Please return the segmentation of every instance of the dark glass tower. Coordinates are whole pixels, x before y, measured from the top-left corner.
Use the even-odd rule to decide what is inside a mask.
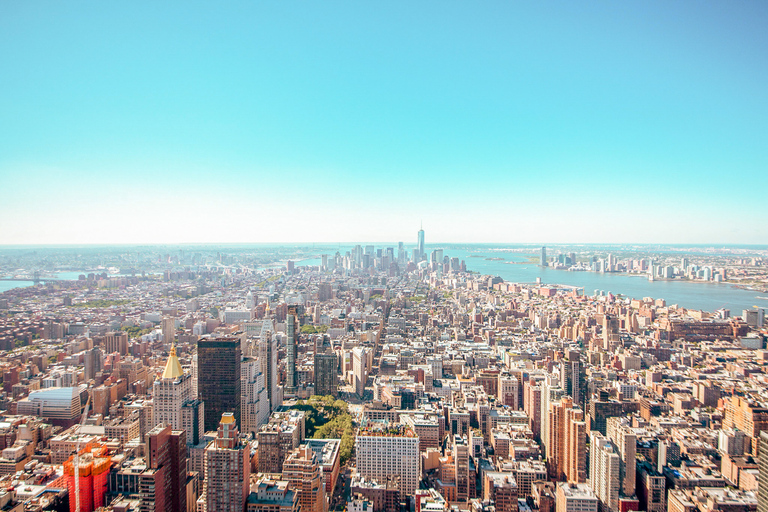
[[[332,352],[326,352],[324,353],[316,353],[314,357],[315,389],[315,394],[323,396],[330,395],[337,397],[338,393],[337,356]]]
[[[214,339],[203,339],[198,342],[198,362],[199,370],[198,387],[200,398],[204,403],[204,427],[206,432],[216,430],[223,413],[228,412],[233,413],[236,421],[239,426],[241,417],[241,340],[236,337],[222,337]]]
[[[296,394],[298,386],[296,371],[296,351],[298,323],[297,315],[298,313],[296,306],[289,306],[286,321],[286,376],[285,391],[286,395],[292,395]]]

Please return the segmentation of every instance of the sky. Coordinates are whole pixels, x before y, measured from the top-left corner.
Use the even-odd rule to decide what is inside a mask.
[[[768,29],[768,3],[763,1],[521,2],[398,1],[388,2],[76,2],[8,0],[0,3],[0,245],[13,244],[414,241],[422,222],[429,242],[548,243],[710,243],[759,244],[768,242]]]

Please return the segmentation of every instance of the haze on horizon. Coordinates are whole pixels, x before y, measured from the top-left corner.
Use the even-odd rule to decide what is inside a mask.
[[[768,8],[766,2],[539,2],[466,4],[458,2],[387,3],[307,2],[302,4],[233,2],[215,6],[201,2],[130,3],[7,1],[0,6],[0,244],[260,243],[339,242],[381,240],[413,242],[422,221],[429,243],[661,243],[766,244],[768,231],[763,209],[768,183]]]

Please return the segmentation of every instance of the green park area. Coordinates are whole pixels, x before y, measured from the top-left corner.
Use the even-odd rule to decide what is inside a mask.
[[[355,436],[352,417],[349,413],[347,402],[337,399],[330,395],[324,396],[315,395],[306,400],[300,400],[291,408],[304,411],[306,415],[305,419],[306,433],[307,438],[324,439],[334,438],[341,439],[340,454],[340,461],[342,465],[353,455]]]

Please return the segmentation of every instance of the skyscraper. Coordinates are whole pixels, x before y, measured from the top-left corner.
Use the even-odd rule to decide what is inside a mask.
[[[546,251],[546,247],[542,245],[541,249],[540,264],[543,268],[544,267],[548,266],[547,261]]]
[[[201,400],[193,399],[184,403],[181,408],[181,429],[186,432],[188,445],[197,445],[203,437],[204,433],[204,405]]]
[[[187,458],[186,433],[182,430],[173,430],[170,425],[159,424],[147,433],[146,440],[147,465],[149,470],[141,475],[139,483],[139,497],[141,501],[141,510],[150,510],[170,512],[185,512],[187,508],[185,487],[187,475]]]
[[[768,431],[761,431],[759,435],[759,449],[758,472],[758,507],[757,512],[768,512]]]
[[[97,372],[101,371],[103,366],[103,352],[97,347],[95,347],[85,352],[84,365],[85,380],[87,381],[95,378]]]
[[[203,339],[198,342],[198,360],[200,375],[204,376],[198,383],[200,398],[204,403],[205,431],[211,431],[216,429],[220,419],[225,412],[231,412],[236,422],[240,422],[241,392],[241,339],[231,336],[212,339]]]
[[[272,331],[272,325],[270,321],[265,321],[257,346],[257,350],[259,361],[261,365],[261,371],[264,375],[269,408],[270,412],[274,411],[276,407],[282,403],[281,397],[278,397],[277,364],[277,356],[278,352],[277,345],[277,340]]]
[[[357,470],[363,477],[376,480],[380,483],[385,483],[388,477],[400,476],[400,492],[404,495],[412,494],[418,487],[420,471],[419,438],[410,431],[406,430],[400,435],[394,435],[383,432],[361,432],[356,438],[356,450]]]
[[[453,446],[454,466],[457,501],[465,501],[470,498],[469,481],[469,457],[470,459],[469,446],[466,437],[455,435],[453,438]]]
[[[549,433],[550,425],[550,404],[555,402],[561,398],[565,394],[563,389],[559,386],[559,380],[557,374],[548,375],[542,383],[541,398],[540,402],[541,406],[540,421],[540,435],[545,451],[546,457],[550,459],[550,453],[553,449],[550,445],[550,437]]]
[[[574,406],[572,399],[565,395],[557,402],[551,403],[550,408],[548,429],[549,441],[547,448],[547,461],[551,477],[559,480],[563,479],[570,482],[580,483],[586,481],[586,427],[583,412],[578,406]]]
[[[117,352],[123,355],[127,355],[128,351],[128,334],[124,332],[110,332],[105,335],[104,342],[106,354],[109,354]]]
[[[355,347],[352,351],[354,388],[356,393],[359,397],[363,397],[368,377],[368,349],[364,347]]]
[[[329,351],[324,353],[316,353],[314,357],[315,394],[323,396],[330,395],[337,397],[338,395],[337,355]]]
[[[172,317],[164,317],[162,320],[161,325],[163,340],[163,344],[169,344],[173,343],[175,337],[176,325],[176,319]]]
[[[597,431],[590,432],[591,439],[590,450],[590,486],[605,509],[614,512],[618,511],[620,483],[620,458],[607,438]]]
[[[566,350],[565,357],[561,363],[560,382],[566,394],[571,396],[574,403],[582,407],[586,411],[586,391],[585,386],[586,378],[584,365],[581,361],[581,354],[579,350],[569,350]]]
[[[418,235],[417,248],[420,260],[423,260],[425,256],[425,234],[423,228],[419,228]]]
[[[255,436],[258,431],[260,425],[266,422],[269,417],[269,401],[265,384],[265,376],[261,369],[261,365],[258,359],[250,357],[244,358],[241,366],[242,388],[241,417],[242,429],[244,433],[251,433]]]
[[[286,321],[286,374],[285,393],[289,395],[296,394],[298,386],[296,371],[296,350],[298,323],[296,306],[289,306]]]
[[[239,434],[233,413],[223,413],[219,425],[217,436],[205,452],[205,486],[204,497],[207,507],[207,511],[243,512],[249,492],[250,478],[250,463],[249,459],[250,451],[247,444],[243,444],[239,438]]]
[[[290,452],[283,464],[282,471],[283,478],[291,483],[292,487],[298,491],[301,508],[301,512],[325,512],[325,488],[323,484],[323,473],[314,451],[307,443]]]
[[[183,429],[181,416],[182,406],[187,402],[194,399],[192,391],[192,374],[184,373],[176,353],[175,346],[172,346],[164,371],[160,379],[156,380],[153,385],[153,413],[155,424],[166,424],[177,430]]]
[[[621,462],[620,470],[621,486],[620,490],[623,496],[634,496],[636,488],[636,449],[637,441],[635,431],[630,428],[628,419],[620,417],[607,418],[607,436],[613,443]],[[743,438],[741,443],[743,448]]]

